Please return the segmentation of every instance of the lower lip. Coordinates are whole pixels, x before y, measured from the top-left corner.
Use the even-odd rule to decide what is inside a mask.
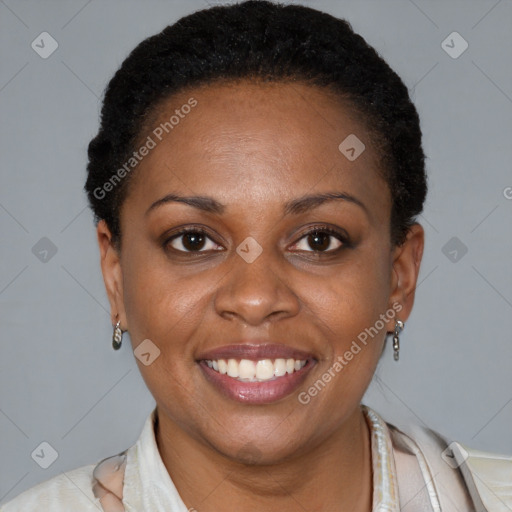
[[[267,404],[275,402],[293,393],[300,386],[315,363],[313,360],[307,360],[307,364],[301,369],[290,374],[286,374],[273,380],[260,382],[245,382],[232,378],[225,374],[221,374],[211,368],[203,361],[199,362],[199,366],[207,379],[211,383],[222,393],[229,398],[239,402],[250,404]]]

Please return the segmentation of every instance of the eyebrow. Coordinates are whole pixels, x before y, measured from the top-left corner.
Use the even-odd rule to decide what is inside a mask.
[[[288,202],[285,205],[284,211],[285,215],[303,213],[319,206],[327,202],[335,200],[340,200],[352,203],[357,205],[363,209],[368,216],[369,212],[364,203],[352,195],[344,192],[332,192],[330,193],[325,193],[303,196]]]
[[[352,195],[344,192],[331,192],[311,195],[306,195],[287,202],[284,206],[284,215],[299,214],[309,211],[327,202],[335,200],[340,200],[352,203],[357,205],[363,209],[368,216],[368,210],[364,203]],[[152,203],[144,215],[148,215],[153,210],[165,204],[174,202],[183,203],[206,212],[216,214],[223,214],[227,206],[210,197],[206,196],[182,196],[171,193]]]

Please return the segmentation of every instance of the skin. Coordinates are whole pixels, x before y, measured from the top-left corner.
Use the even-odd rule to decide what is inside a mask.
[[[192,96],[199,104],[139,163],[121,212],[122,247],[116,251],[107,225],[101,220],[97,228],[103,275],[115,324],[117,314],[123,330],[128,330],[134,349],[147,338],[160,348],[161,354],[149,367],[137,361],[146,384],[156,400],[159,420],[156,436],[162,459],[186,505],[201,512],[246,510],[277,511],[372,511],[371,449],[369,431],[359,403],[375,371],[387,332],[394,331],[393,319],[305,406],[296,397],[320,378],[350,347],[356,336],[397,303],[403,307],[397,317],[405,322],[411,312],[424,244],[424,228],[414,223],[403,246],[393,247],[390,241],[391,198],[388,186],[378,175],[379,158],[361,121],[348,106],[322,89],[296,83],[259,84],[243,82],[236,84],[212,84],[175,95],[160,106],[157,123],[166,120]],[[317,362],[298,391],[272,404],[246,405],[225,397],[206,380],[195,359],[200,352],[243,340],[263,338],[314,353]],[[283,215],[284,203],[308,194],[342,191],[359,199],[366,207],[344,200],[327,201],[303,213]],[[169,194],[210,196],[227,206],[222,214],[209,213],[178,202],[167,203],[145,214],[152,203]],[[326,254],[303,234],[318,223],[345,230],[352,242],[348,246],[332,237]],[[182,225],[204,226],[209,233],[200,255],[184,252],[186,236],[162,245]],[[352,163],[337,148],[350,133],[364,142],[367,149]],[[254,262],[248,264],[235,250],[250,235],[264,250]]]

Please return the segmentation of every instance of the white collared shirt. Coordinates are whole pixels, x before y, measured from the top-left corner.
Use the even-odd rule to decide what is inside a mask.
[[[0,512],[34,512],[44,510],[55,512],[69,512],[102,511],[102,506],[96,494],[105,490],[97,485],[93,491],[93,471],[101,466],[112,472],[113,479],[99,479],[108,487],[116,478],[122,493],[122,502],[115,497],[116,491],[108,496],[112,512],[121,512],[124,508],[126,512],[189,512],[194,510],[184,504],[160,456],[154,433],[156,409],[148,416],[139,438],[135,444],[123,453],[105,460],[102,466],[94,464],[63,473],[26,491],[0,508]],[[362,405],[371,435],[371,448],[373,479],[373,512],[441,512],[436,479],[440,473],[439,469],[433,474],[421,450],[411,438],[382,419],[374,410]],[[449,487],[448,492],[455,505],[443,507],[441,511],[456,510],[460,511],[471,510],[471,503],[466,492],[452,469],[447,466],[446,473],[442,480]],[[397,465],[402,470],[397,474]]]

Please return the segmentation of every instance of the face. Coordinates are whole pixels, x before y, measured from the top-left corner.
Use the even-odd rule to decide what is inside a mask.
[[[229,457],[242,459],[248,442],[267,463],[309,450],[351,422],[374,372],[382,350],[386,331],[393,331],[396,318],[406,321],[412,305],[423,244],[421,226],[414,227],[404,246],[394,248],[390,242],[391,197],[387,185],[378,175],[379,158],[361,121],[348,107],[325,91],[302,84],[241,84],[205,86],[175,95],[160,106],[154,125],[142,138],[151,148],[139,163],[121,211],[122,248],[119,254],[112,248],[108,229],[102,222],[98,227],[103,273],[113,312],[118,313],[122,328],[129,331],[134,350],[145,340],[150,354],[160,353],[148,366],[137,360],[141,372],[157,403],[160,415],[191,437]],[[366,147],[357,158],[339,150],[340,143],[353,133]],[[174,116],[166,130],[161,127]],[[326,200],[325,193],[338,196]]]

